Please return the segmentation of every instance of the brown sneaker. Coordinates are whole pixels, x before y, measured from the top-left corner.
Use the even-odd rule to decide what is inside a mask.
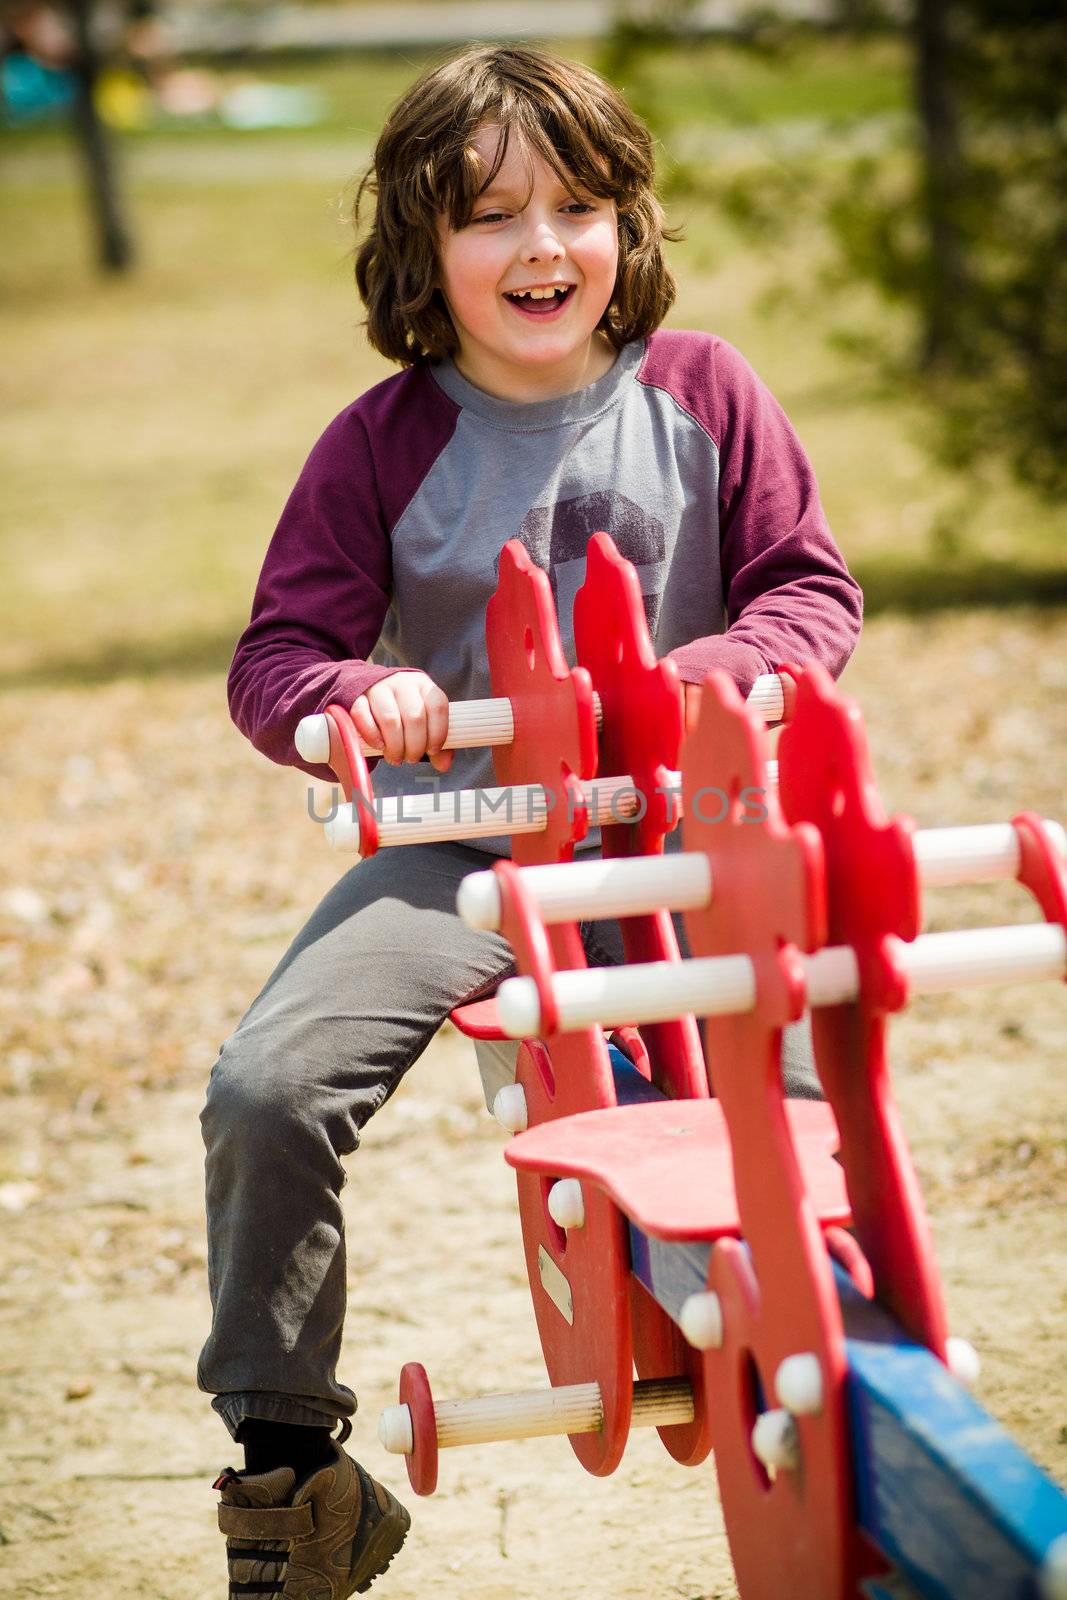
[[[355,1593],[362,1593],[384,1572],[403,1543],[410,1525],[410,1515],[398,1501],[335,1443],[335,1460],[296,1485],[293,1469],[284,1466],[254,1477],[227,1469],[213,1485],[222,1492],[218,1515],[220,1529],[226,1536],[231,1600],[250,1595],[288,1600],[343,1600]]]

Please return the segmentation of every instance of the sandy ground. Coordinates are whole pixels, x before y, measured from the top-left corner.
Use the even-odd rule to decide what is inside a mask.
[[[209,1482],[234,1453],[192,1379],[207,1316],[197,1111],[213,1052],[336,867],[305,815],[302,779],[268,767],[229,730],[215,680],[11,693],[0,701],[0,760],[9,820],[0,901],[0,1094],[1,1595],[202,1600],[226,1587]],[[1056,1478],[1067,1481],[1067,1274],[1064,1269],[1067,1139],[1063,989],[1053,986],[921,1001],[894,1029],[895,1079],[932,1216],[953,1324],[983,1355],[982,1399]],[[446,1031],[368,1132],[347,1187],[352,1302],[342,1372],[362,1397],[354,1444],[372,1469],[397,1489],[407,1488],[402,1467],[380,1450],[374,1424],[405,1359],[424,1360],[441,1396],[541,1383],[543,1375],[521,1262],[511,1178],[465,1043]],[[408,1549],[373,1593],[405,1600],[424,1596],[726,1599],[735,1594],[711,1465],[689,1472],[670,1462],[652,1435],[635,1435],[619,1473],[606,1481],[587,1478],[562,1440],[485,1447],[445,1456],[439,1495],[418,1504]],[[928,823],[1002,819],[1025,806],[1065,816],[1067,617],[1012,613],[872,624],[847,682],[865,709],[885,800]],[[1025,918],[1031,913],[1016,889],[931,895],[930,926]]]

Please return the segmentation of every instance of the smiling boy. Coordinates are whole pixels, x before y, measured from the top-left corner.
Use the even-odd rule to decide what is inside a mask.
[[[493,781],[488,751],[443,752],[449,701],[490,694],[483,621],[503,543],[518,537],[553,582],[564,646],[573,655],[572,606],[591,534],[605,529],[638,571],[656,653],[671,657],[692,693],[713,666],[729,672],[742,691],[781,661],[814,658],[839,673],[859,633],[860,595],[829,532],[810,465],[784,414],[741,356],[713,335],[660,328],[674,298],[649,133],[613,89],[586,68],[525,48],[476,47],[424,76],[391,112],[360,194],[374,196],[374,218],[356,256],[371,345],[404,368],[342,411],[315,446],[276,528],[229,678],[235,722],[274,761],[301,765],[293,742],[298,719],[335,701],[351,705],[360,733],[386,756],[375,777],[379,795],[412,790],[424,755],[460,788]],[[458,881],[508,839],[385,850],[345,875],[312,915],[219,1055],[204,1109],[212,1328],[200,1360],[199,1381],[246,1454],[246,1470],[219,1478],[232,1595],[276,1595],[291,1600],[343,1600],[382,1573],[407,1534],[408,1513],[340,1448],[356,1398],[336,1376],[345,1306],[343,1159],[454,1006],[489,992],[513,965],[503,937],[467,928],[453,913]],[[803,1046],[783,1063],[790,1093],[819,1093]],[[611,925],[597,924],[590,960],[616,960]],[[377,1232],[372,1195],[357,1198],[364,1252]]]

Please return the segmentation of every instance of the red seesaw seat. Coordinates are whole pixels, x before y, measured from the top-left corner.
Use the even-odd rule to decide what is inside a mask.
[[[514,1168],[557,1178],[585,1179],[604,1191],[624,1214],[647,1234],[664,1241],[709,1240],[742,1233],[735,1194],[730,1143],[721,1104],[715,1100],[671,1100],[591,1111],[546,1122],[513,1137],[505,1148],[505,1158]],[[784,1103],[807,1194],[823,1227],[849,1223],[850,1215],[843,1170],[833,1156],[840,1142],[831,1106],[822,1102],[791,1100]]]

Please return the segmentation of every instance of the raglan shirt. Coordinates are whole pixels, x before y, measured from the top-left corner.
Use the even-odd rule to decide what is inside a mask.
[[[700,683],[711,668],[725,669],[743,693],[778,664],[816,659],[838,676],[858,637],[863,601],[828,528],[813,470],[785,414],[740,354],[724,340],[699,332],[663,330],[623,347],[610,370],[591,386],[555,399],[526,403],[496,399],[467,381],[451,361],[412,367],[379,383],[341,413],[318,440],[287,503],[265,558],[248,627],[238,643],[228,682],[234,722],[267,757],[329,779],[333,774],[300,761],[293,741],[298,720],[336,701],[345,705],[397,668],[421,668],[455,701],[491,695],[485,648],[485,608],[496,586],[499,554],[508,539],[518,538],[551,580],[565,655],[574,663],[572,608],[592,534],[605,530],[637,570],[656,654],[674,659],[683,682]],[[458,751],[442,785],[449,790],[494,784],[491,751]],[[426,792],[427,766],[379,764],[374,775],[377,794]],[[507,853],[508,840],[477,841],[492,853]]]

